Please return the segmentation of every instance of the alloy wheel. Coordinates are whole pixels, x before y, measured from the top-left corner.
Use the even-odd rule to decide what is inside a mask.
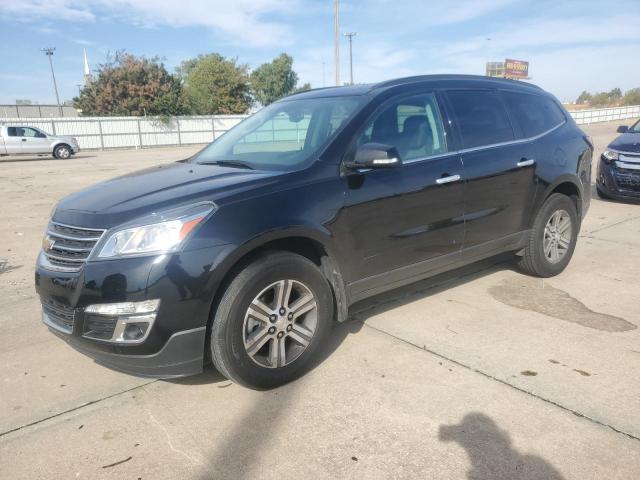
[[[560,262],[567,253],[571,244],[572,236],[572,224],[570,215],[565,209],[555,210],[549,219],[545,227],[543,235],[543,245],[544,255],[547,261],[553,264]]]
[[[300,281],[287,279],[275,282],[264,289],[254,298],[247,310],[243,324],[243,338],[245,350],[253,362],[263,367],[272,368],[279,368],[288,365],[297,359],[307,348],[310,344],[317,327],[318,308],[315,297],[309,288]]]

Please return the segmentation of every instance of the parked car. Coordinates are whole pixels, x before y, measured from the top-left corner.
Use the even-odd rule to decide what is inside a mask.
[[[296,94],[263,108],[188,160],[147,169],[84,189],[61,200],[52,215],[37,263],[35,283],[42,302],[44,323],[61,338],[105,366],[139,375],[162,378],[198,374],[208,358],[226,378],[253,388],[271,388],[297,378],[317,360],[334,320],[344,321],[353,302],[504,252],[516,252],[523,271],[543,278],[559,274],[569,263],[589,200],[592,145],[555,98],[538,87],[522,82],[471,76],[438,75],[407,78],[370,85],[322,89]]]
[[[80,151],[78,143],[74,137],[66,136],[56,136],[50,135],[39,129],[31,126],[27,126],[11,125],[13,126],[0,125],[0,156],[11,155],[52,155],[56,158],[61,159],[67,159]]]
[[[598,167],[596,183],[598,195],[603,198],[640,201],[640,120],[630,127],[626,126],[619,126],[617,132],[622,134],[609,144],[601,155]]]

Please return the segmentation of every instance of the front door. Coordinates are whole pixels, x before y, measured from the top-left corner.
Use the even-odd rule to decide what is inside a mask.
[[[36,129],[29,127],[18,127],[18,130],[21,130],[22,153],[30,154],[45,153],[51,153],[49,142],[45,134]]]
[[[452,124],[461,148],[466,183],[464,248],[484,245],[500,249],[502,244],[507,244],[513,239],[512,235],[528,228],[525,221],[534,199],[536,186],[534,146],[528,141],[517,140],[506,109],[498,92],[490,90],[452,90],[447,92],[448,103],[452,111]]]
[[[444,257],[461,249],[464,233],[464,184],[462,180],[462,165],[458,154],[449,152],[440,112],[435,96],[430,92],[390,100],[380,107],[358,136],[354,147],[371,142],[381,143],[396,146],[403,165],[385,169],[377,169],[350,174],[345,177],[346,196],[344,213],[347,239],[350,244],[354,268],[353,277],[360,280],[395,271],[390,278],[396,279],[415,274],[417,263],[428,269],[429,260]]]

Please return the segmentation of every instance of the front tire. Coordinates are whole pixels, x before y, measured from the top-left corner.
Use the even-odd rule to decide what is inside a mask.
[[[212,362],[219,372],[234,382],[251,388],[268,389],[285,384],[299,377],[314,364],[331,330],[333,314],[333,298],[329,284],[317,266],[305,257],[287,252],[270,252],[259,258],[241,270],[231,282],[222,297],[213,320],[210,343]]]
[[[70,158],[72,153],[71,149],[68,145],[62,144],[55,147],[54,152],[54,157],[58,159],[65,160]]]
[[[525,273],[544,278],[554,276],[562,272],[568,264],[573,254],[577,240],[579,229],[579,222],[576,207],[572,199],[565,195],[556,193],[549,196],[538,212],[535,219],[522,257],[518,264]]]

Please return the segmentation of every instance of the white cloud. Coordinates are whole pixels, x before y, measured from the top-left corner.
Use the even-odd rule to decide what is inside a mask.
[[[192,0],[88,0],[84,1],[72,0],[22,0],[18,2],[3,3],[0,7],[0,13],[9,18],[17,18],[22,21],[43,19],[63,19],[68,22],[95,21],[103,17],[120,19],[133,24],[151,26],[190,27],[205,27],[226,34],[230,40],[252,46],[265,46],[287,44],[291,42],[292,36],[289,28],[286,24],[264,19],[270,15],[277,14],[284,15],[291,11],[295,11],[297,0],[234,0],[230,1]]]

